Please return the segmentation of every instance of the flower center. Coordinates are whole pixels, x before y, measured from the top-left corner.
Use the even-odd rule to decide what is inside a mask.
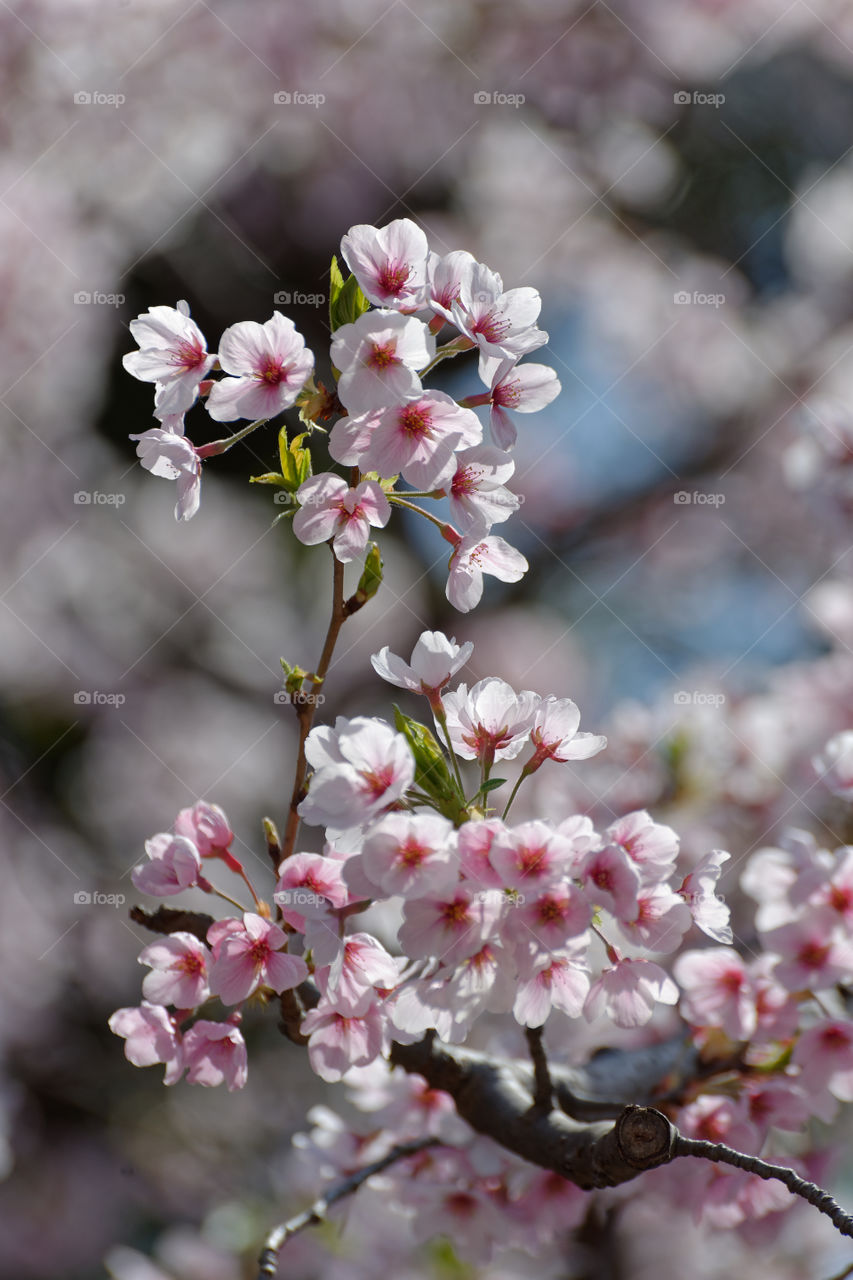
[[[411,272],[411,267],[401,263],[393,263],[389,262],[383,266],[379,273],[379,283],[382,291],[391,296],[398,296],[403,292],[403,288]]]
[[[431,436],[431,414],[428,406],[422,403],[417,403],[404,406],[398,413],[398,425],[405,434],[414,439],[420,439]]]
[[[383,370],[395,364],[400,363],[396,355],[396,339],[390,339],[384,343],[374,342],[370,343],[370,350],[365,362],[368,367],[379,370]]]

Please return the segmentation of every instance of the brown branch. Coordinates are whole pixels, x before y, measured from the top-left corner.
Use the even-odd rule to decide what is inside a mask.
[[[299,739],[293,786],[282,846],[282,861],[294,852],[300,822],[298,807],[304,797],[307,768],[305,753],[305,744],[313,724],[317,704],[314,699],[297,700],[293,703],[299,724]],[[333,555],[333,591],[332,612],[321,656],[315,672],[315,684],[319,684],[328,672],[338,635],[347,615],[343,594],[344,582],[344,564]]]
[[[257,1280],[261,1280],[274,1275],[280,1250],[291,1237],[301,1231],[324,1220],[328,1210],[333,1204],[357,1191],[366,1180],[397,1162],[431,1146],[439,1145],[439,1138],[427,1137],[396,1146],[383,1157],[358,1170],[324,1194],[308,1209],[276,1227],[267,1237],[259,1261],[259,1270]]]
[[[214,917],[204,913],[161,906],[153,912],[147,912],[142,907],[134,906],[129,910],[129,917],[136,923],[156,933],[163,934],[170,934],[181,931],[191,933],[203,942],[207,941],[207,931],[214,922]]]
[[[525,1031],[534,1070],[534,1109],[546,1114],[551,1111],[553,1103],[553,1086],[543,1042],[543,1026],[533,1028],[526,1026]]]
[[[765,1180],[780,1180],[791,1193],[799,1196],[830,1218],[837,1230],[842,1234],[853,1237],[853,1216],[847,1214],[827,1192],[815,1184],[802,1178],[789,1168],[768,1163],[757,1157],[744,1154],[722,1144],[684,1137],[678,1134],[674,1142],[673,1158],[684,1156],[695,1156],[730,1165],[751,1173]]]

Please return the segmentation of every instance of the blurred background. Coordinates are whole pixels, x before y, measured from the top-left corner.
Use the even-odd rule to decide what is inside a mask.
[[[476,644],[468,679],[490,674],[580,703],[585,728],[609,733],[610,751],[569,775],[538,774],[527,805],[602,819],[645,805],[681,831],[688,863],[714,845],[732,850],[727,891],[734,902],[742,858],[792,824],[809,827],[832,848],[853,835],[812,769],[811,756],[853,713],[853,595],[847,585],[853,436],[853,7],[848,0],[434,0],[249,0],[12,0],[1,6],[0,395],[4,439],[0,611],[0,847],[6,865],[0,911],[0,1273],[19,1279],[236,1280],[279,1206],[306,1201],[287,1151],[319,1084],[266,1018],[250,1026],[250,1087],[241,1094],[161,1085],[160,1070],[133,1070],[105,1023],[110,1011],[139,1000],[141,930],[126,918],[144,840],[200,797],[223,805],[261,888],[272,889],[259,818],[285,815],[295,743],[289,708],[275,703],[280,659],[314,665],[329,608],[321,554],[297,546],[266,489],[246,477],[275,468],[276,435],[260,433],[205,468],[201,513],[187,525],[173,520],[174,488],[139,470],[128,434],[153,426],[151,388],[123,374],[129,320],[150,306],[187,300],[213,351],[226,325],[284,311],[326,363],[328,263],[350,225],[415,217],[438,253],[465,247],[514,285],[538,286],[562,394],[546,412],[520,420],[514,486],[526,503],[503,533],[529,558],[531,571],[515,588],[491,581],[475,615],[455,615],[444,598],[447,546],[401,518],[382,538],[387,580],[378,599],[350,623],[327,689],[326,718],[388,707],[368,655],[386,643],[406,658],[420,630],[437,626]],[[826,1258],[798,1237],[774,1275],[809,1276]],[[324,1274],[308,1244],[288,1254],[289,1274]],[[480,390],[473,360],[442,384],[459,395]],[[218,435],[200,410],[187,427],[197,445]]]

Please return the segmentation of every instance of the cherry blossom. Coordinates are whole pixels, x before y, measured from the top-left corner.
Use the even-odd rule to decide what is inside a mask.
[[[229,1092],[245,1087],[248,1073],[247,1051],[244,1039],[237,1025],[230,1019],[224,1022],[197,1020],[184,1037],[184,1049],[188,1083],[201,1085],[205,1087],[215,1087],[225,1082]]]
[[[175,833],[186,837],[193,842],[202,859],[222,857],[228,850],[235,836],[224,812],[220,806],[199,800],[194,806],[180,810],[173,827]]]
[[[484,534],[493,524],[505,522],[520,507],[520,499],[506,487],[505,482],[515,471],[515,463],[503,450],[487,445],[478,445],[457,454],[456,469],[449,484],[450,516],[463,532],[479,531]]]
[[[231,919],[217,922],[208,931],[208,939],[213,949],[213,960],[210,972],[210,989],[226,1004],[236,1004],[244,1000],[261,986],[270,987],[278,993],[296,986],[309,976],[307,966],[300,957],[287,954],[282,948],[287,944],[287,935],[278,927],[254,913],[245,913],[242,921]]]
[[[536,412],[546,407],[560,394],[561,385],[554,370],[548,366],[534,363],[516,363],[514,358],[484,360],[482,364],[483,379],[490,382],[490,430],[495,443],[502,449],[511,450],[517,441],[517,430],[507,410],[524,413]]]
[[[351,415],[357,415],[390,405],[420,393],[421,387],[416,371],[424,368],[435,354],[435,341],[422,321],[386,308],[362,314],[354,323],[343,325],[335,332],[331,347],[331,361],[340,372],[337,390],[341,401]]]
[[[338,832],[360,825],[400,799],[414,782],[414,763],[405,738],[381,721],[357,716],[353,721],[338,717],[334,729],[323,726],[311,730],[306,745],[306,758],[315,771],[310,780],[308,796],[299,805],[299,812],[305,822],[324,826]]]
[[[548,335],[535,327],[541,307],[541,299],[536,289],[525,287],[504,291],[501,277],[481,263],[476,263],[469,274],[462,275],[458,300],[451,307],[453,322],[461,332],[477,345],[481,353],[480,376],[487,385],[491,383],[491,375],[486,376],[485,358],[515,359],[547,343]]]
[[[475,257],[465,250],[454,250],[442,257],[434,252],[429,252],[427,271],[427,286],[428,304],[439,316],[448,321],[453,321],[452,307],[459,299],[463,281],[469,278],[476,264]]]
[[[165,416],[161,428],[153,428],[141,434],[130,435],[130,439],[138,441],[137,453],[143,467],[157,477],[177,481],[178,498],[175,509],[175,518],[179,521],[186,521],[196,514],[200,507],[201,475],[202,460],[196,448],[184,433],[183,414]]]
[[[357,465],[364,471],[374,471],[384,478],[400,475],[417,489],[428,490],[449,486],[456,466],[454,450],[478,444],[482,438],[482,428],[478,418],[470,409],[460,407],[449,395],[439,391],[430,391],[399,398],[395,403],[351,418],[344,418],[334,426],[330,439],[330,453],[336,461],[349,465]]]
[[[540,696],[528,690],[518,694],[504,681],[493,677],[487,677],[469,688],[463,683],[455,690],[445,695],[444,702],[447,719],[447,726],[454,749],[462,757],[490,765],[495,760],[514,759],[522,749],[529,735]]]
[[[516,997],[513,1006],[513,1015],[520,1024],[531,1027],[542,1026],[546,1021],[553,1006],[571,1017],[580,1017],[591,984],[583,957],[584,946],[576,946],[543,954],[536,950],[529,950],[520,962]]]
[[[764,933],[763,940],[766,949],[781,956],[773,974],[781,984],[793,992],[801,989],[824,990],[853,979],[853,942],[838,932],[838,916],[830,908],[821,908],[787,924],[781,925]]]
[[[492,893],[470,893],[463,884],[454,892],[438,897],[426,897],[407,901],[404,907],[404,922],[398,932],[399,943],[407,955],[418,958],[435,957],[450,967],[479,951],[496,926],[501,908]]]
[[[170,833],[161,833],[147,840],[144,847],[150,861],[134,868],[130,875],[136,888],[143,892],[162,897],[175,895],[190,887],[210,887],[201,875],[202,861],[195,844],[188,838]]]
[[[853,1101],[853,1026],[849,1021],[834,1019],[821,1021],[802,1033],[798,1039],[792,1055],[792,1064],[799,1069],[798,1080],[806,1090],[813,1091],[828,1088],[835,1096],[845,1101]]]
[[[608,845],[601,849],[592,851],[586,856],[580,869],[580,875],[591,901],[603,907],[622,920],[635,920],[639,910],[638,895],[641,882],[640,874],[623,849],[615,845]]]
[[[385,1049],[387,1042],[386,1021],[376,1002],[359,1014],[350,1016],[339,1011],[322,999],[318,1006],[306,1014],[301,1024],[301,1032],[309,1037],[308,1053],[311,1066],[315,1073],[328,1082],[338,1081],[353,1067],[364,1066],[375,1060]]]
[[[121,361],[125,370],[139,380],[155,383],[155,416],[162,420],[168,415],[181,415],[192,406],[198,396],[199,386],[216,360],[215,354],[208,354],[204,336],[190,316],[188,304],[181,300],[175,309],[169,306],[155,306],[130,322],[129,328],[140,349],[125,355]]]
[[[675,962],[673,972],[682,989],[681,1005],[684,1016],[696,1025],[721,1027],[730,1038],[736,1040],[749,1040],[757,1027],[756,988],[740,956],[728,946],[683,952]]]
[[[574,853],[571,843],[542,820],[532,820],[497,834],[491,846],[489,857],[491,864],[500,875],[504,885],[514,889],[533,890],[546,885],[553,885],[565,879],[572,869]]]
[[[184,1072],[185,1056],[180,1035],[174,1022],[164,1007],[144,1001],[139,1007],[118,1009],[109,1019],[109,1026],[113,1033],[125,1039],[125,1055],[128,1061],[139,1067],[163,1063],[166,1067],[164,1083],[168,1085],[176,1083]]]
[[[365,873],[378,890],[387,896],[398,895],[405,898],[432,896],[450,889],[457,882],[456,838],[453,826],[448,820],[438,815],[412,815],[392,813],[372,825],[363,842],[360,860]],[[345,878],[352,863],[351,859],[344,871]]]
[[[473,645],[470,641],[458,646],[454,638],[449,639],[441,632],[422,632],[415,644],[409,664],[391,652],[388,645],[370,658],[374,669],[383,679],[396,686],[426,696],[432,703],[450,680],[467,662],[473,652]]]
[[[226,374],[233,375],[214,383],[207,397],[206,408],[215,421],[270,418],[293,405],[314,368],[314,358],[291,320],[277,312],[263,324],[252,321],[239,322],[224,331],[219,346],[219,362]]]
[[[678,853],[679,843],[677,835],[671,828],[655,822],[646,811],[637,811],[626,815],[610,825],[605,833],[608,840],[621,846],[639,868],[644,880],[656,881],[669,875]]]
[[[700,860],[692,872],[685,877],[679,892],[689,905],[696,926],[717,942],[727,945],[732,942],[732,933],[729,921],[729,909],[715,890],[724,862],[730,859],[731,854],[720,850],[713,850]]]
[[[210,952],[199,939],[191,934],[179,931],[150,944],[139,954],[139,963],[150,966],[152,970],[143,980],[142,989],[144,998],[153,1004],[171,1004],[180,1009],[191,1009],[203,1003],[208,998],[207,965]]]
[[[286,923],[301,932],[306,930],[306,917],[323,913],[327,907],[340,908],[348,904],[349,894],[342,878],[342,864],[324,855],[309,853],[297,853],[282,862],[274,899]]]
[[[517,907],[510,901],[501,932],[502,939],[509,945],[520,939],[534,943],[540,952],[548,954],[563,947],[568,939],[584,935],[592,919],[592,907],[586,895],[571,882],[547,886],[533,886],[521,890]],[[522,930],[528,935],[525,939]]]
[[[304,544],[313,545],[332,539],[335,556],[343,563],[347,563],[364,553],[371,527],[385,527],[392,511],[385,493],[375,481],[363,481],[354,488],[350,488],[345,480],[331,473],[322,473],[306,479],[296,492],[300,506],[293,520],[294,533]]]
[[[416,310],[423,305],[426,277],[428,246],[425,234],[413,221],[404,218],[392,221],[380,229],[369,225],[361,224],[351,227],[341,240],[342,254],[365,296],[377,306],[407,311]]]
[[[493,818],[485,820],[475,820],[467,822],[460,829],[458,835],[458,849],[460,869],[469,880],[482,887],[503,887],[503,879],[499,871],[492,865],[490,855],[492,846],[496,838],[508,830],[500,819]]]
[[[507,582],[518,582],[529,568],[526,558],[502,538],[495,536],[482,537],[477,531],[464,535],[455,545],[450,561],[446,595],[451,604],[461,612],[468,612],[479,603],[483,592],[483,573],[489,574]]]
[[[348,1016],[363,1014],[376,999],[376,989],[391,990],[396,986],[399,976],[400,965],[374,937],[360,931],[346,938],[338,955],[328,971],[318,971],[317,980],[321,993],[330,1006]]]
[[[525,772],[532,773],[547,759],[561,762],[591,758],[606,747],[608,741],[604,736],[579,731],[580,711],[572,699],[558,699],[552,694],[539,701],[531,731],[531,742],[535,749],[533,757],[525,764]]]
[[[605,1011],[617,1026],[629,1028],[643,1026],[649,1021],[657,1004],[674,1005],[678,1000],[678,988],[662,967],[653,962],[641,959],[617,959],[612,968],[606,969],[592,985],[584,1005],[584,1016],[591,1021]]]
[[[693,917],[689,907],[678,894],[665,884],[645,885],[638,894],[636,914],[619,921],[620,930],[629,942],[655,952],[670,953],[680,946],[683,936],[691,926]]]

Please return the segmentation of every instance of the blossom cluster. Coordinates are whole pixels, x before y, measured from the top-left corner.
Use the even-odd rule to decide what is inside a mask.
[[[387,526],[395,499],[427,516],[451,545],[447,597],[458,610],[469,611],[482,596],[484,572],[513,583],[528,569],[524,556],[490,529],[516,512],[521,500],[506,485],[516,468],[511,453],[518,435],[511,412],[531,413],[547,406],[561,390],[553,368],[520,359],[546,344],[549,336],[536,325],[542,301],[531,287],[505,289],[501,277],[464,250],[441,255],[430,250],[424,232],[408,218],[383,226],[356,225],[342,238],[341,251],[358,291],[341,282],[332,310],[331,362],[337,381],[334,396],[313,382],[314,356],[291,321],[277,311],[265,324],[245,320],[226,329],[214,354],[185,304],[153,307],[129,326],[140,349],[124,356],[124,368],[136,378],[154,383],[154,412],[161,425],[133,437],[143,466],[157,476],[178,480],[177,519],[188,520],[199,510],[202,462],[294,405],[310,429],[340,410],[327,441],[332,459],[348,470],[346,478],[331,472],[304,476],[294,489],[294,533],[308,546],[329,541],[338,559],[346,563],[364,554],[372,529]],[[468,351],[477,353],[479,378],[487,390],[458,401],[443,391],[426,389],[422,379],[439,361]],[[233,437],[196,447],[185,434],[185,414],[200,397],[213,421],[256,420]],[[451,521],[444,521],[415,506],[406,495],[421,499],[448,499]],[[489,407],[490,443],[475,409]],[[456,335],[439,347],[436,338],[448,326]],[[227,375],[218,380],[208,376],[219,369]],[[412,488],[397,490],[399,480]]]

